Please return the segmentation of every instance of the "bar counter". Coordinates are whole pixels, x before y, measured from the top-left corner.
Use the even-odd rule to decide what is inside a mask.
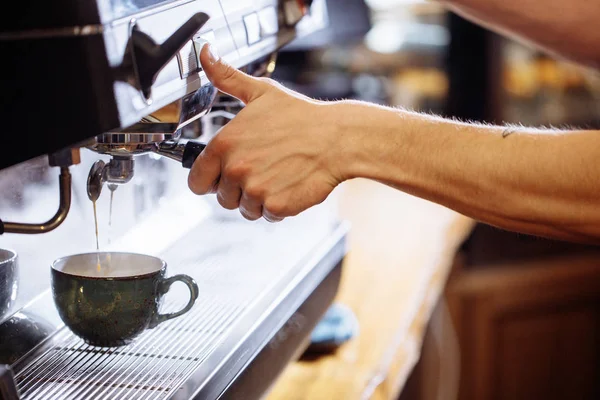
[[[349,240],[350,251],[344,262],[341,286],[335,301],[350,306],[359,321],[359,334],[341,347],[333,354],[310,360],[299,361],[289,365],[277,381],[266,400],[396,399],[419,358],[422,340],[432,311],[441,295],[457,249],[474,227],[474,221],[448,209],[405,194],[375,182],[359,179],[344,183],[337,194],[340,215],[352,224]]]

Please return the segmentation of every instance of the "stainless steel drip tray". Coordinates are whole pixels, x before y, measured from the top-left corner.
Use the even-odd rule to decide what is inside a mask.
[[[23,399],[210,399],[219,398],[294,314],[308,299],[339,264],[346,251],[345,238],[349,227],[345,224],[336,224],[326,229],[312,228],[304,222],[255,225],[214,219],[203,223],[160,255],[169,263],[169,274],[185,273],[195,277],[200,289],[200,295],[193,309],[183,316],[146,331],[130,345],[117,348],[100,348],[87,345],[65,328],[61,328],[47,340],[13,365],[17,385]],[[175,290],[167,296],[163,311],[179,309],[187,300],[185,290]],[[331,302],[340,276],[334,286],[322,301]],[[309,321],[304,324],[310,328],[317,321]]]

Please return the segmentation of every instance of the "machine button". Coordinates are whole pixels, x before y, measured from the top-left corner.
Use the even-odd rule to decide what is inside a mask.
[[[243,48],[247,46],[247,36],[245,27],[242,18],[237,21],[232,22],[229,26],[233,40],[237,48]]]
[[[261,37],[261,28],[258,15],[257,13],[253,13],[243,17],[245,28],[246,28],[247,44],[251,45],[260,41]]]
[[[198,67],[202,70],[201,64],[199,59],[202,48],[206,43],[210,43],[212,46],[216,46],[215,41],[216,43],[216,38],[213,30],[201,33],[199,36],[194,38],[193,40],[195,52],[195,55]]]
[[[264,38],[276,34],[278,31],[278,17],[277,12],[274,6],[270,6],[263,9],[258,12],[258,16],[260,24],[261,32],[261,36]]]
[[[191,41],[186,43],[182,49],[177,53],[177,58],[181,80],[187,77],[191,74],[196,72],[199,64],[197,60],[197,56]]]

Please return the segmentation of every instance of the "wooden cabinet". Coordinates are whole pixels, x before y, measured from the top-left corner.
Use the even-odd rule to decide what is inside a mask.
[[[446,297],[461,349],[460,400],[483,399],[513,400],[524,399],[599,399],[600,393],[600,254],[591,253],[582,255],[567,255],[470,271],[460,270],[460,264],[447,286]]]
[[[600,399],[600,252],[588,249],[571,253],[519,258],[474,267],[468,264],[466,254],[458,254],[446,287],[445,300],[433,314],[424,341],[421,359],[414,371],[401,398],[414,400],[447,399],[473,400]],[[453,337],[459,345],[453,349]]]

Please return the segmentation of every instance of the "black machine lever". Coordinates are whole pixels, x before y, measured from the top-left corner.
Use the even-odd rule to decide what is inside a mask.
[[[205,24],[211,18],[206,14],[201,12],[195,14],[176,31],[162,44],[158,44],[148,35],[143,32],[135,25],[132,28],[129,51],[132,57],[133,69],[139,88],[147,100],[150,96],[151,92],[151,88],[158,74],[184,46]]]

